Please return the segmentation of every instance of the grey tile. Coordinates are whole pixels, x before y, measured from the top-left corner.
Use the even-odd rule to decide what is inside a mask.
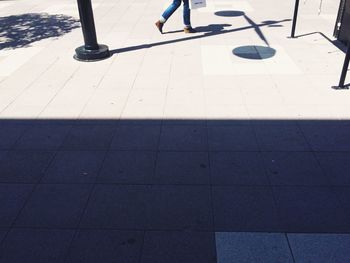
[[[111,145],[111,149],[124,150],[157,150],[159,142],[160,134],[160,125],[119,125],[116,132]]]
[[[0,226],[4,227],[5,226],[11,226],[14,220],[21,210],[25,202],[33,189],[34,185],[26,184],[0,184],[0,206],[1,210],[0,217]]]
[[[345,263],[350,262],[350,235],[346,234],[288,234],[289,243],[296,262],[301,263],[305,262],[310,263]]]
[[[149,228],[155,230],[165,229],[178,230],[206,230],[204,231],[212,230],[212,216],[210,192],[210,188],[205,186],[155,186],[152,190],[153,196],[151,210],[151,218]]]
[[[1,243],[5,237],[7,232],[10,231],[8,229],[4,228],[0,228],[0,245]],[[1,245],[0,248],[1,250]]]
[[[79,219],[82,213],[88,198],[91,187],[90,185],[79,185],[38,185],[34,192],[20,214],[16,222],[15,226],[36,227],[76,227]]]
[[[333,191],[326,187],[274,187],[274,193],[281,220],[283,220],[285,227],[285,232],[336,232],[349,231],[350,229],[348,218],[344,212],[339,201]]]
[[[154,173],[155,164],[156,160],[156,152],[146,151],[142,152],[134,151],[110,151],[107,155],[99,176],[97,180],[98,182],[109,183],[139,184],[149,184]]]
[[[166,262],[169,263],[192,263],[196,262],[205,263],[216,263],[215,242],[214,233],[208,232],[190,232],[186,231],[176,232],[159,232],[153,231],[151,232],[146,232],[141,263],[162,263]]]
[[[94,190],[81,223],[82,227],[106,227],[122,229],[145,229],[149,221],[149,212],[151,205],[151,186],[134,186],[102,185],[97,185]]]
[[[1,159],[5,158],[8,153],[8,151],[4,150],[0,150],[0,162],[1,160]]]
[[[266,175],[262,160],[260,153],[252,152],[215,152],[210,154],[210,158],[211,178],[212,183],[216,185],[268,185],[269,183],[268,179]]]
[[[266,263],[277,262],[290,263],[294,262],[288,244],[285,234],[273,233],[250,233],[244,232],[240,233],[234,232],[220,232],[216,234],[217,263],[241,262],[239,263]]]
[[[144,234],[142,232],[130,231],[100,230],[79,230],[79,231],[72,244],[69,253],[65,262],[68,263],[94,263],[98,262],[111,263],[138,263],[140,258],[141,250],[143,243],[143,238]]]
[[[101,167],[104,159],[105,153],[104,151],[62,151],[58,152],[48,169],[45,176],[43,177],[42,182],[47,183],[93,183],[98,174]]]
[[[14,145],[17,142],[24,132],[28,127],[29,126],[19,124],[15,124],[7,123],[6,124],[2,123],[0,125],[1,126],[0,133],[0,149],[11,149]]]
[[[63,144],[63,149],[68,150],[105,150],[109,149],[113,136],[115,132],[115,127],[111,125],[77,125],[72,128],[66,138]]]
[[[161,133],[160,144],[160,150],[164,150],[187,151],[207,151],[207,131],[205,126],[182,125],[174,126],[168,125],[162,127]]]
[[[58,230],[36,229],[12,229],[4,241],[2,246],[0,249],[0,262],[13,263],[33,262],[38,263],[55,263],[62,262],[65,254],[67,253],[70,242],[73,237],[74,231],[72,230]]]
[[[153,179],[153,184],[210,184],[209,172],[209,168],[208,155],[206,152],[159,152],[158,154],[157,161],[155,177]]]
[[[321,166],[332,185],[340,186],[344,186],[346,185],[350,186],[350,153],[345,152],[341,153],[331,152],[333,153],[317,153],[316,156]]]
[[[307,143],[300,129],[295,125],[260,125],[255,127],[255,130],[260,147],[261,150],[266,151],[302,151],[311,150]]]
[[[217,186],[213,188],[214,227],[216,231],[265,231],[263,232],[277,231],[281,230],[282,226],[280,221],[274,201],[271,189],[268,187],[254,187],[232,186],[222,187]]]
[[[350,222],[350,187],[333,187],[332,189],[335,193],[340,201],[341,204],[345,212],[348,216]]]
[[[244,126],[212,126],[208,127],[209,132],[209,146],[210,150],[215,151],[255,151],[259,150],[253,128],[249,125]]]
[[[66,125],[34,125],[27,129],[22,136],[15,146],[16,149],[40,149],[51,150],[58,149],[62,144],[71,127],[72,126]]]
[[[328,185],[329,183],[326,177],[313,154],[308,152],[273,152],[271,153],[263,153],[264,161],[266,168],[268,176],[272,185]]]
[[[54,153],[45,151],[9,151],[0,161],[0,182],[28,183],[34,183],[38,182],[43,175],[53,157]]]
[[[318,124],[312,125],[308,124],[301,125],[301,128],[313,150],[318,151],[350,151],[350,137],[348,136],[350,132],[350,125],[346,124],[342,125],[341,123],[336,123],[332,125],[331,124],[323,125]]]

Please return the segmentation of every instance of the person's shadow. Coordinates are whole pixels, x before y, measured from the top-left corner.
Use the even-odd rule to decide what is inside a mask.
[[[224,30],[226,26],[227,27],[233,26],[230,24],[209,24],[211,25],[195,27],[194,29],[199,33],[204,33],[219,32]],[[183,32],[183,30],[177,30],[173,31],[168,31],[163,33],[163,34],[167,34],[178,33]]]

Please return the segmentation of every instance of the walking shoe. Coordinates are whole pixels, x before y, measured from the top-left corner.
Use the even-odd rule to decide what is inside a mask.
[[[184,30],[185,33],[196,33],[197,32],[194,28],[190,27],[185,27]]]
[[[158,20],[155,24],[158,29],[160,32],[161,33],[163,34],[162,28],[163,28],[164,23],[162,23]]]

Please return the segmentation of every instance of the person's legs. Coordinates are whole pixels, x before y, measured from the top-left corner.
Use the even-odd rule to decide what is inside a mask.
[[[164,24],[167,20],[178,8],[181,4],[181,0],[173,0],[173,2],[164,12],[160,18],[155,24],[160,32],[163,33],[162,29]]]
[[[183,0],[183,20],[185,27],[191,27],[190,16],[191,11],[189,7],[189,0]]]
[[[181,0],[173,0],[173,3],[165,10],[160,19],[160,21],[161,23],[165,23],[169,18],[178,8],[181,4]]]
[[[191,23],[190,19],[191,11],[189,7],[189,0],[183,0],[183,21],[185,26],[184,31],[186,33],[196,33],[196,30],[191,27]]]

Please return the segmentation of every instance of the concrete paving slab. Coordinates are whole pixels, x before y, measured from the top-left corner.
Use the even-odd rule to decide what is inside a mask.
[[[226,232],[217,232],[215,235],[216,239],[217,261],[219,263],[226,263],[238,261],[239,262],[259,262],[263,263],[274,262],[294,262],[285,234],[279,233],[248,233]]]
[[[287,234],[291,249],[296,262],[332,262],[337,263],[346,262],[350,260],[350,256],[348,248],[350,244],[350,239],[349,235],[335,234]]]

